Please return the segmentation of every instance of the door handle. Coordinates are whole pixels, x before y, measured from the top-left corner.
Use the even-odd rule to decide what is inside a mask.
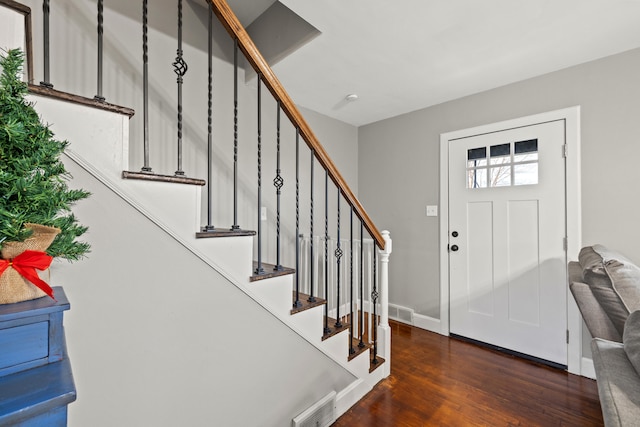
[[[451,249],[451,251],[455,252],[459,250],[459,249],[458,245],[454,245],[456,244],[452,245],[450,249]]]
[[[459,233],[457,231],[453,231],[452,234],[453,237],[458,237]]]

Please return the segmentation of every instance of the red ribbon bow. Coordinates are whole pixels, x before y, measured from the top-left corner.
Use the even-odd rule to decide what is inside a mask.
[[[42,281],[35,270],[44,270],[49,267],[54,257],[48,255],[44,252],[31,250],[27,250],[10,260],[0,259],[0,277],[8,267],[12,267],[23,277],[35,285],[53,299],[55,299],[53,295],[53,290],[43,279]]]

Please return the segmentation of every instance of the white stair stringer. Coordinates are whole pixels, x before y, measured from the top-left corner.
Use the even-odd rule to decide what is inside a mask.
[[[317,306],[294,314],[290,314],[292,306],[292,297],[293,275],[286,275],[252,282],[248,285],[259,300],[270,307],[272,312],[283,319],[310,342],[322,349],[335,360],[344,362],[348,360],[349,338],[349,331],[345,330],[323,341],[324,315],[324,305]],[[347,363],[353,373],[360,378],[368,376],[369,364],[369,351],[365,351],[360,355]],[[330,323],[329,327],[334,327]]]
[[[315,307],[291,316],[293,275],[282,276],[250,282],[249,278],[252,274],[253,236],[247,236],[195,239],[195,232],[200,226],[201,190],[200,186],[121,179],[122,170],[129,170],[128,153],[129,118],[121,114],[39,96],[30,95],[44,122],[50,124],[56,138],[71,141],[65,157],[83,168],[103,183],[159,227],[225,277],[282,322],[359,379],[346,389],[339,391],[337,401],[338,415],[343,413],[366,394],[373,386],[383,378],[383,368],[369,374],[369,350],[348,361],[348,331],[344,331],[322,342],[324,306]]]

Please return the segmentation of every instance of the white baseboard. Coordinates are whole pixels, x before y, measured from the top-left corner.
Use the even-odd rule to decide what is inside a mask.
[[[348,410],[356,403],[362,399],[372,388],[362,379],[358,379],[336,394],[336,416],[337,418],[344,414]]]
[[[582,376],[593,379],[596,379],[595,371],[593,363],[593,360],[588,358],[583,357],[581,360],[580,372]]]
[[[414,314],[413,318],[414,322],[414,326],[423,329],[440,334],[441,334],[441,323],[440,319],[436,319],[428,316],[418,314]]]

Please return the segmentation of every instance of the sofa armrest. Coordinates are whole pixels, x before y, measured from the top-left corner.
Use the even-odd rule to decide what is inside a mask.
[[[569,283],[578,282],[584,282],[583,275],[583,269],[580,263],[575,261],[570,261],[568,264],[568,275]]]
[[[592,337],[605,339],[611,341],[618,342],[622,342],[622,337],[606,313],[598,302],[587,284],[580,282],[572,282],[569,287],[572,293],[589,331]]]
[[[636,425],[640,419],[640,377],[626,355],[623,344],[595,338],[591,343],[594,366],[596,374],[598,391],[604,420],[606,427],[619,427]]]

